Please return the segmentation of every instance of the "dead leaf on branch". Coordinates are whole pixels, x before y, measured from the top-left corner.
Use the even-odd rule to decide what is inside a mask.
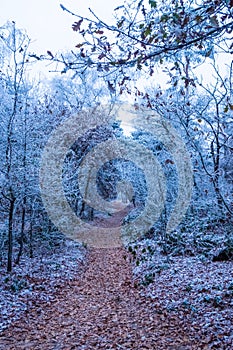
[[[104,31],[102,30],[96,30],[95,33],[100,35],[104,34]]]
[[[79,31],[81,27],[81,25],[83,21],[83,19],[81,19],[77,22],[74,22],[74,24],[72,26],[73,31]]]

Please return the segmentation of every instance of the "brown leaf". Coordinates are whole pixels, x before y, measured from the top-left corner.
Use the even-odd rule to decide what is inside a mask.
[[[104,31],[102,30],[96,30],[95,33],[100,35],[104,34]]]
[[[81,19],[77,22],[74,22],[74,24],[72,26],[73,31],[79,31],[82,23],[83,21],[83,19]]]
[[[167,159],[165,162],[165,164],[174,164],[174,163],[171,159]]]

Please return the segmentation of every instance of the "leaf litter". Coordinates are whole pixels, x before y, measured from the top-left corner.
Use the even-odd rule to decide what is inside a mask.
[[[172,257],[170,261],[157,254],[152,263],[148,261],[138,266],[131,262],[131,255],[123,248],[116,249],[95,249],[87,250],[86,263],[74,271],[73,278],[57,277],[53,293],[43,291],[38,292],[35,298],[29,298],[30,302],[28,308],[21,312],[19,319],[13,319],[2,332],[0,349],[65,349],[162,349],[188,349],[232,349],[233,344],[232,271],[232,262],[216,263],[201,261],[199,257]],[[147,285],[142,283],[146,274],[154,266],[154,277],[152,282]],[[35,285],[34,289],[38,290],[41,281],[34,281]],[[45,293],[48,297],[39,297]],[[25,300],[23,296],[18,301]]]

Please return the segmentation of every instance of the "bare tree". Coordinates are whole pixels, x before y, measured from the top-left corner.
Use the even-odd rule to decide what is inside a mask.
[[[6,85],[8,90],[8,97],[12,97],[8,106],[8,119],[6,122],[6,128],[5,133],[6,137],[5,142],[5,162],[4,171],[5,183],[1,190],[1,195],[8,209],[8,255],[7,270],[9,273],[12,269],[13,239],[13,220],[15,209],[15,205],[18,198],[15,181],[14,166],[16,147],[17,142],[14,137],[15,130],[17,130],[16,122],[17,116],[21,113],[22,109],[23,97],[26,92],[26,89],[24,83],[24,79],[27,61],[27,52],[30,42],[30,40],[24,32],[17,29],[16,28],[15,22],[8,22],[5,26],[1,28],[0,37],[3,48],[8,55],[7,58],[8,62],[3,62],[3,70],[6,72],[4,76]]]

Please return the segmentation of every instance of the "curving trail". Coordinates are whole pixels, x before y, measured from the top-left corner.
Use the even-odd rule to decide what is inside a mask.
[[[77,280],[59,289],[52,303],[34,306],[28,314],[11,325],[0,337],[0,350],[26,349],[37,350],[106,349],[175,349],[179,350],[186,349],[200,349],[194,345],[195,335],[190,334],[185,319],[173,314],[169,314],[157,307],[154,301],[139,295],[139,290],[133,285],[130,265],[125,258],[127,254],[123,248],[115,249],[91,249],[88,256],[88,264],[86,268],[80,275]]]

